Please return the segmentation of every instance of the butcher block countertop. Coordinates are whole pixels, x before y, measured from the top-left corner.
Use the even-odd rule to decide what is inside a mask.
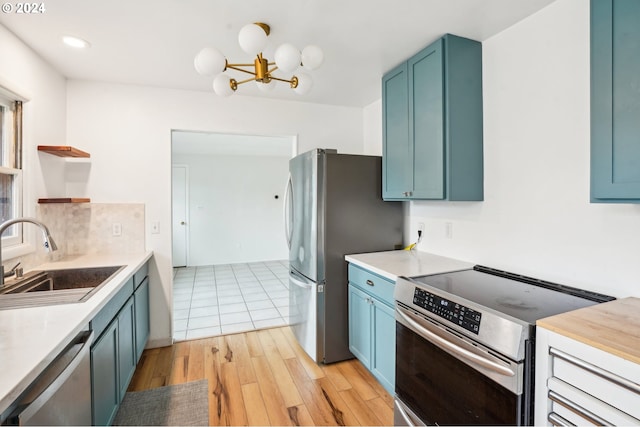
[[[538,320],[536,325],[567,337],[636,363],[640,363],[640,298],[629,297],[592,306],[566,313]]]
[[[407,251],[405,250],[391,251],[346,255],[345,260],[366,269],[390,280],[395,282],[399,276],[412,277],[449,272],[454,271],[473,268],[474,264],[464,261],[433,254],[416,250]]]

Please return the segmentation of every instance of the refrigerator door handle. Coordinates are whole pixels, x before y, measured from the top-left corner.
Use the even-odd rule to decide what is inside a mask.
[[[292,231],[289,226],[291,219],[288,214],[290,212],[294,213],[292,209],[290,211],[290,206],[292,206],[293,201],[293,197],[292,178],[290,173],[289,176],[285,191],[284,202],[283,218],[284,222],[285,238],[289,249],[291,249]]]
[[[297,276],[292,273],[289,276],[290,282],[295,285],[301,288],[306,289],[312,289],[313,287],[313,282],[308,282],[302,281],[297,278]]]

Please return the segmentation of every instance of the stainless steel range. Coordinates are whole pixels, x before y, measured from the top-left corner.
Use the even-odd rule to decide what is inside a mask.
[[[485,267],[477,266],[468,270],[411,278],[399,278],[395,287],[396,311],[396,376],[394,421],[396,425],[529,425],[533,423],[533,408],[535,323],[538,319],[615,299],[608,296]]]

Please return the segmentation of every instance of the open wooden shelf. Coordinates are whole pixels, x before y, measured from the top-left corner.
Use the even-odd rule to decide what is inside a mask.
[[[39,204],[56,203],[90,203],[90,198],[41,198],[37,200]]]
[[[68,146],[48,146],[40,145],[36,148],[40,151],[44,152],[61,157],[89,158],[90,154],[74,147]]]

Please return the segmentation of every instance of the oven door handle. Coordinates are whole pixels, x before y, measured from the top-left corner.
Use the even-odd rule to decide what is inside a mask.
[[[397,409],[397,412],[400,416],[404,422],[406,426],[411,427],[426,426],[421,420],[415,420],[409,412],[408,408],[406,408],[404,403],[398,400],[397,396],[394,400],[394,408]]]
[[[487,358],[471,352],[445,339],[430,331],[420,324],[416,318],[401,307],[396,306],[396,313],[411,326],[413,330],[424,338],[441,348],[449,351],[464,359],[505,376],[514,377],[516,373],[504,366]]]

